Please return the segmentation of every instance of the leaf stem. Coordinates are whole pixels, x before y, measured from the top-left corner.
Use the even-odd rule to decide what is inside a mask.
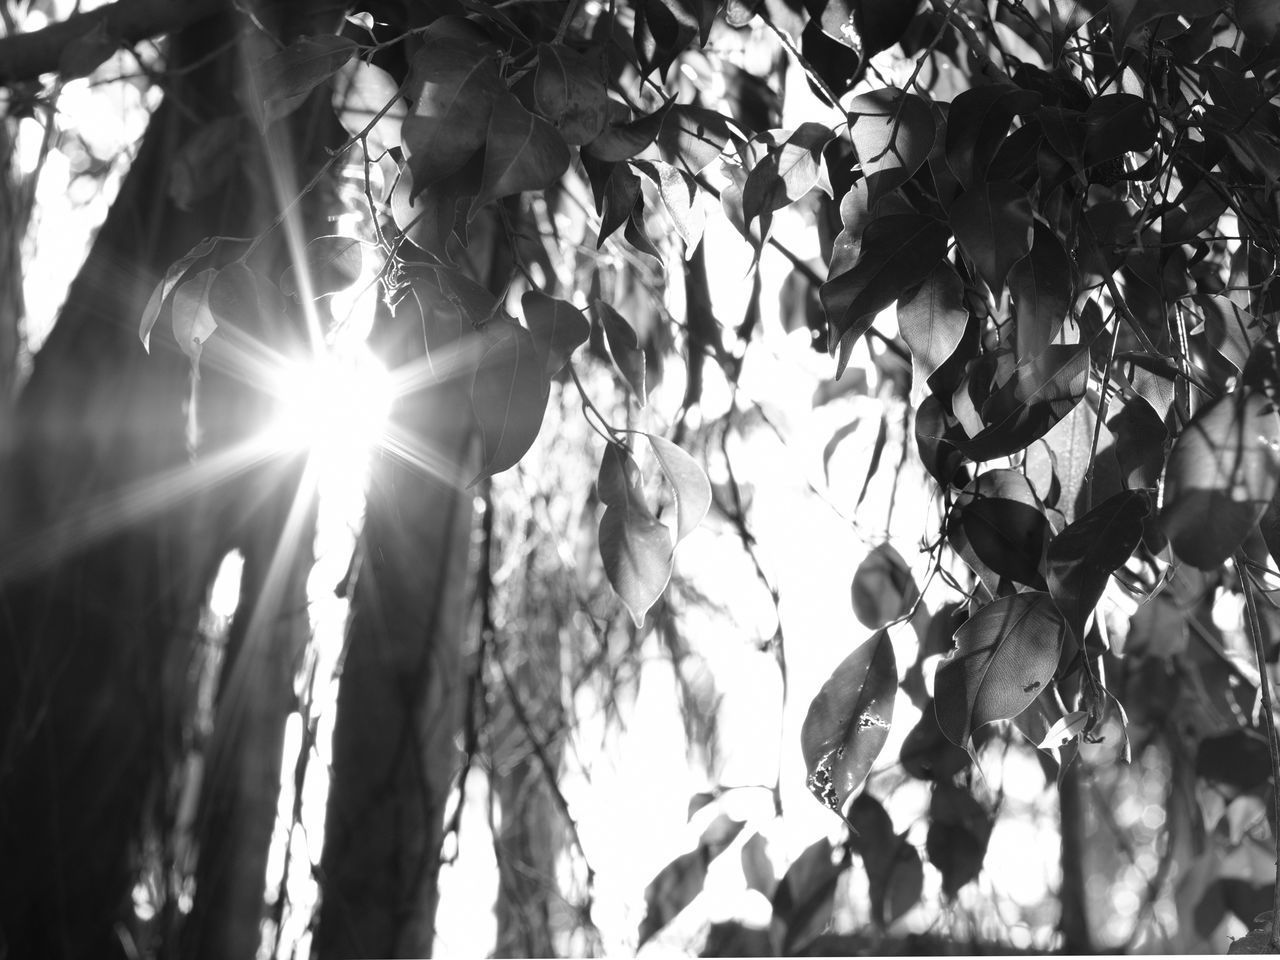
[[[1241,549],[1235,556],[1235,566],[1240,576],[1247,609],[1249,632],[1252,640],[1259,673],[1259,688],[1261,696],[1271,765],[1272,791],[1272,803],[1274,808],[1280,798],[1280,745],[1277,738],[1264,645],[1254,596],[1252,575],[1247,568],[1247,559]],[[1273,888],[1272,912],[1269,925],[1270,931],[1270,944],[1274,951],[1280,949],[1280,830],[1273,830],[1276,849],[1276,876]]]

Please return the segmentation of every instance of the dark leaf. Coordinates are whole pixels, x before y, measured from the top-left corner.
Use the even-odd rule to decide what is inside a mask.
[[[99,17],[88,29],[66,42],[58,56],[58,71],[64,82],[88,76],[115,53],[121,42],[108,31],[108,17]]]
[[[879,802],[864,793],[858,796],[851,805],[849,821],[855,835],[852,845],[862,858],[868,877],[873,921],[881,928],[889,926],[918,902],[923,888],[923,870],[918,852],[907,840],[905,834],[897,834],[887,813]]]
[[[190,211],[195,203],[207,196],[227,181],[240,164],[243,119],[239,116],[220,117],[204,125],[183,144],[173,159],[169,174],[169,195],[180,210]]]
[[[511,194],[544,189],[557,181],[569,166],[570,155],[564,139],[551,124],[526,110],[514,96],[507,94],[499,97],[494,104],[485,141],[485,159],[480,192],[471,205],[472,216],[486,203]]]
[[[851,797],[860,788],[888,737],[897,687],[897,673],[892,644],[885,630],[880,630],[860,646],[839,665],[811,703],[802,727],[801,744],[808,774],[808,786],[821,803],[839,815]]]
[[[544,357],[544,373],[549,379],[559,372],[577,347],[586,342],[590,332],[590,323],[578,308],[564,300],[553,298],[534,289],[522,295],[521,305],[535,348]]]
[[[402,125],[408,113],[408,106],[402,98],[398,84],[384,69],[358,59],[344,65],[335,76],[333,95],[334,111],[346,132],[353,137],[364,133],[366,140],[366,152],[371,159],[376,159],[391,148],[400,145]],[[390,102],[393,106],[384,110]]]
[[[863,231],[858,259],[852,269],[828,280],[821,288],[821,297],[830,328],[832,349],[847,333],[855,338],[862,335],[880,311],[892,305],[904,291],[912,289],[925,280],[945,254],[949,232],[946,225],[930,217],[916,214],[897,214],[876,218]]]
[[[909,179],[927,159],[935,141],[936,131],[934,115],[928,103],[918,96],[889,86],[854,98],[850,104],[851,137],[869,192],[869,204],[873,207],[880,198]]]
[[[736,124],[732,119],[712,110],[690,105],[675,105],[667,113],[656,139],[671,160],[680,164],[690,173],[698,174],[720,157],[727,142],[733,137]]]
[[[997,497],[968,498],[957,506],[965,537],[979,560],[997,575],[1043,590],[1046,583],[1039,569],[1052,530],[1042,511],[1035,506],[1014,500]]]
[[[660,161],[635,160],[632,166],[645,173],[658,188],[659,194],[687,250],[691,252],[701,241],[705,218],[705,213],[699,199],[699,190],[692,176],[674,165]]]
[[[948,783],[940,783],[935,786],[929,813],[930,826],[926,842],[926,850],[930,861],[942,874],[944,895],[953,900],[961,888],[979,875],[986,853],[992,826],[991,818],[967,790]]]
[[[951,103],[946,126],[946,161],[962,188],[971,189],[982,183],[993,158],[1003,142],[1014,117],[1034,111],[1042,99],[1039,94],[1006,83],[974,87],[959,94]]]
[[[1268,782],[1271,770],[1266,736],[1250,730],[1238,730],[1229,733],[1208,737],[1201,741],[1196,753],[1195,772],[1197,776],[1242,791],[1251,790]]]
[[[592,308],[601,324],[613,360],[638,403],[643,406],[646,401],[645,355],[639,344],[635,330],[625,318],[605,302],[598,300],[592,304]]]
[[[792,864],[779,883],[772,902],[772,932],[776,950],[780,956],[794,955],[823,932],[830,923],[838,881],[845,863],[833,863],[831,842],[824,837],[812,844]]]
[[[748,175],[743,190],[743,215],[748,226],[758,217],[765,217],[805,196],[820,181],[822,148],[835,136],[832,130],[818,123],[805,123],[755,165]],[[761,230],[767,233],[769,220],[765,218]]]
[[[670,101],[652,113],[641,116],[627,123],[607,125],[601,134],[582,149],[596,160],[607,162],[618,162],[632,158],[654,142],[663,126],[667,113],[671,106]]]
[[[279,52],[265,59],[259,64],[256,76],[257,90],[262,103],[262,112],[257,118],[261,127],[286,116],[296,110],[313,90],[336,73],[357,52],[358,44],[349,38],[333,35],[303,36]]]
[[[472,406],[482,435],[482,470],[469,484],[514,466],[531,446],[540,429],[548,397],[548,383],[544,370],[544,360],[539,354],[529,333],[523,328],[508,321],[494,321],[484,327],[484,335],[489,341],[476,370],[472,386]]]
[[[160,282],[155,287],[144,309],[140,324],[139,335],[144,348],[149,352],[150,335],[164,303],[187,272],[196,262],[213,252],[218,242],[217,238],[205,238],[192,247],[186,254],[171,265]]]
[[[1033,225],[1034,240],[1029,254],[1013,264],[1008,276],[1008,283],[1017,314],[1016,343],[1018,360],[1024,361],[1038,354],[1054,340],[1061,328],[1073,301],[1072,263],[1060,239],[1053,230],[1038,220]]]
[[[643,945],[676,917],[702,890],[705,883],[709,860],[705,849],[700,846],[694,850],[681,855],[671,862],[650,882],[645,891],[645,916],[639,927],[638,945]]]
[[[939,726],[952,742],[967,748],[972,731],[988,723],[1017,716],[1038,696],[1040,691],[1052,678],[1070,628],[1047,593],[1029,592],[998,599],[979,610],[956,631],[956,649],[939,665],[935,680],[935,702]]]
[[[871,629],[878,629],[908,613],[919,599],[919,593],[910,569],[900,555],[888,542],[879,545],[867,554],[856,570],[851,587],[853,609],[860,622]]]
[[[1163,507],[1159,521],[1177,557],[1205,571],[1218,567],[1238,548],[1252,528],[1257,524],[1275,493],[1280,472],[1280,419],[1270,401],[1261,392],[1241,391],[1215,399],[1195,414],[1176,440],[1165,467]]]
[[[1033,217],[1030,199],[1023,189],[1009,180],[978,184],[955,199],[950,210],[950,220],[958,243],[992,291],[997,294],[1002,290],[1010,267],[1030,252],[1033,238]]]
[[[209,304],[209,291],[219,271],[211,268],[202,271],[179,285],[174,292],[172,308],[172,326],[175,339],[182,352],[188,356],[194,368],[198,363],[204,342],[216,329],[217,323]]]
[[[605,64],[602,50],[598,49],[588,53],[581,53],[561,44],[544,44],[538,47],[538,64],[534,84],[534,101],[540,113],[555,126],[566,143],[577,146],[593,141],[604,129],[607,119],[608,98],[605,83]]]
[[[762,834],[754,833],[742,847],[741,856],[744,877],[748,888],[761,893],[768,898],[773,898],[778,885],[771,858],[768,856],[766,840]]]
[[[934,702],[930,699],[923,703],[921,719],[908,733],[901,748],[900,757],[905,772],[916,779],[946,781],[970,765],[970,757],[965,751],[946,738],[938,724]]]
[[[1049,544],[1046,559],[1048,590],[1079,640],[1083,643],[1086,620],[1102,596],[1111,574],[1125,563],[1142,537],[1143,521],[1149,511],[1148,497],[1143,491],[1124,491],[1109,498],[1063,529]]]
[[[968,313],[964,303],[964,289],[962,281],[952,265],[945,260],[939,262],[910,299],[898,301],[898,324],[901,335],[911,351],[913,371],[913,393],[925,391],[929,377],[953,354],[963,338],[968,322]]]

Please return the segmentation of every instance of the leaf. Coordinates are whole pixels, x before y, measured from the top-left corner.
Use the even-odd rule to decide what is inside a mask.
[[[1276,492],[1280,469],[1280,418],[1264,393],[1245,390],[1217,398],[1197,412],[1175,441],[1165,467],[1163,504],[1160,523],[1177,557],[1202,570],[1216,569],[1238,548],[1260,519]]]
[[[174,337],[179,347],[191,360],[193,368],[197,365],[204,343],[218,326],[209,304],[209,292],[218,271],[209,267],[179,285],[174,293],[172,309],[172,322]]]
[[[916,726],[909,731],[901,746],[900,757],[904,771],[916,779],[946,781],[970,765],[970,756],[945,736],[939,726],[933,699],[928,699],[922,706],[922,715]]]
[[[199,260],[213,252],[219,240],[211,237],[201,240],[184,255],[169,267],[161,281],[155,287],[144,309],[140,323],[139,334],[144,349],[149,352],[150,334],[158,318],[164,302],[190,268]]]
[[[352,39],[334,35],[301,36],[283,50],[263,60],[258,66],[256,77],[257,88],[263,108],[256,118],[261,128],[294,112],[306,99],[314,89],[334,75],[360,48]]]
[[[545,374],[545,361],[539,354],[529,333],[510,321],[493,321],[484,328],[485,337],[492,338],[476,369],[471,390],[472,406],[481,433],[482,449],[482,469],[468,486],[516,464],[530,447],[540,430],[548,397],[548,384]]]
[[[539,112],[554,125],[566,143],[577,146],[593,141],[606,126],[608,98],[605,83],[605,60],[602,49],[596,48],[589,53],[576,51],[562,44],[541,43],[538,48],[538,63],[534,83],[534,102]]]
[[[1100,600],[1112,572],[1125,564],[1142,537],[1144,518],[1150,513],[1146,492],[1129,490],[1113,495],[1063,529],[1050,543],[1046,554],[1047,588],[1079,641],[1083,642],[1085,622]]]
[[[913,372],[913,394],[923,395],[929,378],[953,354],[963,338],[968,322],[968,312],[964,304],[964,283],[950,263],[942,259],[933,269],[910,299],[900,299],[897,312],[899,330],[911,353]]]
[[[1089,713],[1084,710],[1076,710],[1065,715],[1054,723],[1036,746],[1042,750],[1055,750],[1060,748],[1081,735],[1089,721]]]
[[[506,94],[497,99],[492,111],[485,146],[485,160],[480,193],[472,203],[471,218],[485,204],[495,199],[521,192],[544,189],[557,181],[569,167],[570,155],[564,140],[552,125],[526,110],[513,95]]]
[[[720,157],[727,142],[734,136],[735,122],[722,114],[705,108],[689,105],[673,105],[665,116],[656,139],[663,150],[674,162],[678,161],[689,172],[696,175]]]
[[[703,521],[712,501],[712,489],[706,473],[693,457],[671,441],[653,434],[644,434],[649,441],[655,456],[671,487],[676,501],[677,521],[676,546]]]
[[[893,304],[905,290],[912,289],[926,279],[945,254],[949,232],[945,224],[930,217],[917,214],[895,214],[876,218],[863,231],[858,259],[852,269],[823,283],[820,294],[831,332],[829,343],[832,349],[847,334],[855,338],[865,333],[879,312]]]
[[[1033,235],[1033,220],[1031,202],[1026,192],[1010,180],[978,184],[955,199],[950,210],[950,221],[957,241],[993,293],[1000,294],[1011,266],[1031,251]]]
[[[1153,107],[1140,97],[1125,93],[1101,95],[1092,101],[1085,114],[1084,165],[1089,168],[1129,152],[1149,150],[1154,143],[1158,127]]]
[[[845,864],[832,862],[833,849],[829,840],[824,837],[811,844],[791,865],[778,885],[772,901],[771,933],[777,956],[794,956],[822,933],[831,921],[836,889]]]
[[[384,69],[356,58],[343,65],[335,75],[332,104],[339,121],[349,135],[356,136],[364,132],[367,155],[374,160],[390,149],[400,145],[402,128],[409,111],[398,84]],[[373,127],[365,132],[372,122]]]
[[[645,173],[658,188],[660,197],[690,255],[702,238],[705,216],[696,182],[691,175],[671,164],[659,161],[632,160],[632,166]]]
[[[1018,361],[1022,362],[1038,354],[1054,340],[1061,328],[1073,301],[1072,264],[1064,246],[1055,231],[1038,220],[1033,223],[1033,240],[1031,251],[1013,265],[1008,274],[1008,283],[1017,315],[1016,343]]]
[[[639,344],[635,330],[617,311],[601,300],[596,300],[592,305],[593,310],[602,325],[611,356],[629,388],[641,406],[646,403],[645,355]]]
[[[992,819],[967,790],[949,783],[939,783],[934,788],[929,811],[930,825],[926,841],[926,850],[931,863],[941,872],[943,892],[949,899],[954,899],[962,887],[977,877],[981,871],[992,829]]]
[[[582,312],[565,300],[554,298],[535,290],[531,290],[522,295],[521,306],[536,350],[544,359],[544,374],[549,379],[559,372],[577,347],[586,342],[590,333],[590,324]]]
[[[492,53],[478,45],[451,39],[438,39],[424,45],[414,57],[411,67],[414,87],[421,83],[419,92],[401,127],[401,140],[408,155],[412,182],[411,197],[415,197],[432,184],[461,169],[486,142],[495,102],[505,91]]]
[[[886,928],[917,904],[923,890],[923,871],[919,853],[908,841],[905,834],[895,833],[891,819],[878,801],[863,792],[854,800],[850,808],[849,821],[855,835],[851,843],[862,859],[867,873],[873,922],[882,929]]]
[[[891,87],[885,87],[854,98],[849,106],[850,134],[868,190],[868,204],[872,207],[886,194],[911,178],[928,158],[936,139],[935,119],[929,104],[919,96]]]
[[[299,301],[306,294],[313,299],[343,290],[352,285],[360,276],[363,265],[363,251],[361,242],[355,238],[340,236],[321,236],[311,240],[305,247],[302,266],[306,279],[300,282],[299,264],[292,264],[281,274],[280,287],[283,293]]]
[[[870,629],[878,629],[906,615],[914,606],[919,598],[919,593],[912,574],[904,559],[888,542],[880,544],[867,554],[855,572],[851,589],[853,610],[859,621]]]
[[[1280,8],[1268,0],[1235,0],[1234,13],[1236,21],[1249,40],[1261,47],[1270,44],[1280,30]]]
[[[673,547],[668,530],[651,512],[644,498],[639,469],[627,450],[619,444],[611,443],[606,447],[597,482],[598,495],[606,507],[599,526],[599,548],[607,579],[630,613],[637,627],[641,627],[646,612],[662,594],[671,575]]]
[[[645,892],[645,914],[638,931],[638,947],[643,945],[672,921],[702,890],[705,884],[709,861],[704,848],[700,846],[694,850],[678,856],[659,872],[647,886]]]
[[[966,497],[957,507],[965,538],[979,560],[997,575],[1043,590],[1046,583],[1040,572],[1041,561],[1051,533],[1049,524],[1039,506],[1000,497]]]
[[[600,161],[609,162],[619,162],[634,157],[654,141],[662,128],[668,111],[673,101],[668,101],[653,113],[640,116],[632,121],[621,124],[609,124],[601,134],[583,148],[585,153]]]
[[[1044,435],[1079,403],[1086,391],[1089,372],[1089,344],[1051,345],[1039,356],[1016,369],[1008,381],[987,399],[981,412],[982,419],[987,425],[979,434],[967,440],[957,438],[953,441],[967,456],[976,461],[985,461],[1017,452]]]
[[[209,307],[217,326],[232,326],[252,331],[259,329],[261,308],[259,282],[266,284],[242,261],[235,261],[218,271],[211,284],[207,295]]]
[[[753,833],[742,847],[741,856],[743,872],[747,887],[762,894],[767,898],[772,898],[778,886],[778,881],[772,863],[767,851],[767,842],[763,834]]]
[[[862,785],[888,737],[897,687],[897,672],[892,644],[885,630],[880,630],[847,657],[826,681],[810,705],[801,731],[801,746],[808,774],[807,783],[814,796],[829,809],[840,815],[850,798]]]
[[[743,187],[743,215],[748,226],[758,217],[766,217],[807,195],[820,180],[822,148],[834,138],[834,132],[822,124],[808,122],[803,124],[752,168]],[[769,219],[762,220],[762,230],[767,232]]]
[[[1033,112],[1042,100],[1039,94],[1007,83],[973,87],[958,94],[951,102],[946,125],[946,160],[962,188],[971,189],[978,187],[985,181],[988,167],[1005,138],[1013,117]]]
[[[66,42],[58,57],[58,71],[63,82],[91,75],[95,69],[111,57],[120,46],[119,38],[112,36],[108,29],[108,17],[102,16],[96,19],[88,29]]]
[[[939,665],[935,679],[935,704],[939,725],[950,741],[968,749],[971,733],[987,723],[1015,717],[1025,709],[1052,678],[1070,628],[1047,593],[1027,592],[995,600],[975,613],[955,632],[956,649]]]

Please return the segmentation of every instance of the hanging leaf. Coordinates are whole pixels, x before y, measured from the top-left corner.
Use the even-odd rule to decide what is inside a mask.
[[[1126,93],[1100,95],[1091,102],[1085,114],[1085,133],[1083,161],[1086,167],[1092,167],[1131,152],[1149,150],[1153,145],[1159,128],[1154,108],[1142,98]]]
[[[565,300],[553,298],[534,289],[523,294],[521,305],[535,348],[544,359],[544,375],[549,379],[555,376],[563,367],[576,348],[586,342],[590,333],[590,324],[582,312]]]
[[[1025,190],[1009,180],[978,184],[955,199],[950,210],[950,221],[958,243],[994,294],[1000,294],[1011,266],[1031,251],[1033,235],[1033,220],[1031,202]]]
[[[938,723],[934,701],[930,699],[923,702],[921,718],[904,739],[900,752],[900,758],[905,772],[916,779],[946,781],[969,766],[971,761],[969,755],[945,736]]]
[[[742,868],[747,887],[762,894],[767,898],[772,898],[776,891],[778,884],[772,861],[767,851],[767,841],[762,833],[754,833],[743,846],[741,852]]]
[[[1252,391],[1240,391],[1212,400],[1191,419],[1175,442],[1165,467],[1163,505],[1159,521],[1178,558],[1202,570],[1216,569],[1237,549],[1260,519],[1276,492],[1280,469],[1280,417],[1264,393]]]
[[[895,214],[876,218],[863,231],[858,259],[852,269],[828,280],[821,288],[821,298],[831,332],[830,343],[832,350],[846,334],[856,339],[868,329],[878,313],[893,304],[905,290],[910,290],[925,280],[945,254],[949,233],[946,225],[930,217],[917,214]]]
[[[402,126],[408,114],[408,105],[402,96],[400,87],[386,70],[358,58],[343,65],[335,75],[332,102],[333,109],[339,121],[350,136],[365,136],[366,152],[370,159],[376,159],[390,149],[400,145]]]
[[[655,141],[662,128],[672,101],[668,101],[656,111],[624,123],[607,125],[601,134],[584,147],[584,152],[597,160],[605,162],[620,162],[634,157]]]
[[[637,946],[642,946],[671,922],[704,888],[709,863],[705,848],[699,847],[677,857],[663,868],[645,889],[645,915],[639,927]]]
[[[256,276],[252,270],[241,261],[235,261],[218,271],[211,284],[208,293],[208,303],[216,324],[222,327],[236,327],[243,330],[256,331],[260,329],[261,321],[260,285],[269,282]]]
[[[964,289],[963,282],[950,263],[942,259],[933,269],[910,299],[899,300],[897,313],[899,330],[911,353],[913,372],[913,395],[923,395],[929,378],[953,354],[963,338],[968,322],[968,312],[963,301]]]
[[[891,87],[885,87],[854,98],[849,105],[850,134],[868,191],[868,203],[871,208],[885,195],[912,177],[928,158],[936,139],[936,127],[933,112],[928,103],[919,96]]]
[[[171,265],[160,282],[155,287],[144,309],[140,323],[139,336],[145,350],[149,353],[150,335],[164,303],[187,272],[197,261],[213,252],[218,242],[217,238],[205,238],[192,247],[186,254]]]
[[[1144,519],[1150,511],[1146,492],[1129,490],[1112,496],[1066,527],[1049,544],[1046,556],[1048,590],[1079,641],[1083,642],[1085,623],[1100,599],[1112,573],[1125,564],[1142,537]]]
[[[968,440],[956,439],[955,444],[974,461],[985,461],[1017,452],[1041,437],[1075,408],[1086,392],[1089,372],[1089,343],[1070,345],[1052,345],[1032,360],[1016,369],[1007,382],[987,399],[981,411],[981,420],[988,425],[979,433]]]
[[[834,137],[834,132],[822,124],[807,122],[802,125],[755,165],[747,176],[742,195],[743,215],[748,225],[758,217],[766,217],[806,196],[818,183],[822,173],[821,164],[822,150]],[[767,219],[761,229],[767,232]]]
[[[872,629],[878,629],[906,615],[915,605],[920,596],[912,574],[904,559],[888,542],[880,544],[867,554],[855,572],[851,588],[854,613],[862,624]]]
[[[191,361],[193,368],[197,366],[204,343],[218,326],[209,304],[209,291],[219,271],[211,268],[202,271],[179,285],[175,290],[171,314],[174,337],[180,349]]]
[[[953,743],[968,748],[972,731],[992,721],[1015,717],[1031,703],[1054,675],[1069,627],[1047,593],[1026,592],[996,600],[979,610],[956,631],[956,649],[939,665],[935,680],[935,704],[939,726]]]
[[[868,876],[872,921],[883,930],[912,908],[918,902],[923,891],[923,870],[919,853],[903,834],[895,834],[891,820],[881,804],[863,792],[854,800],[850,808],[849,821],[856,835],[851,844],[861,857]]]
[[[779,883],[772,901],[771,937],[776,956],[794,956],[824,932],[831,921],[838,882],[847,861],[833,862],[833,849],[830,841],[823,837],[811,844],[792,864]]]
[[[605,83],[605,63],[602,49],[597,48],[590,52],[579,52],[562,44],[543,44],[538,46],[538,64],[534,84],[534,101],[539,112],[552,123],[567,144],[578,146],[594,140],[606,126],[608,98]]]
[[[699,188],[691,175],[671,164],[659,161],[635,160],[631,165],[646,174],[658,188],[660,197],[686,247],[686,251],[691,254],[702,238],[705,219],[705,212],[701,203]]]
[[[359,278],[363,265],[363,251],[361,242],[355,238],[340,236],[321,236],[313,239],[306,245],[302,267],[307,277],[306,283],[300,283],[298,265],[292,264],[281,274],[280,287],[283,293],[299,301],[304,294],[304,286],[310,289],[306,291],[313,299],[347,289]]]
[[[938,783],[934,788],[929,814],[930,825],[926,841],[926,849],[929,859],[942,875],[942,888],[947,898],[954,900],[960,889],[980,874],[990,838],[992,823],[991,817],[966,789],[947,783]]]
[[[429,186],[464,167],[486,142],[495,102],[505,91],[493,54],[482,46],[453,39],[438,39],[424,45],[414,57],[411,67],[414,86],[421,84],[420,90],[402,125],[401,140],[408,155],[412,182],[411,197],[415,197]]]
[[[611,442],[606,448],[597,482],[598,495],[605,508],[599,526],[599,547],[606,575],[611,585],[629,611],[637,627],[643,624],[644,615],[662,594],[671,575],[673,547],[668,529],[651,512],[644,498],[639,469],[625,447]]]
[[[256,83],[262,106],[261,112],[254,111],[261,128],[292,113],[302,104],[314,89],[334,75],[360,48],[352,39],[334,35],[302,36],[279,52],[261,61],[256,72]]]
[[[1051,532],[1048,521],[1039,506],[999,497],[966,498],[955,506],[966,540],[979,560],[997,575],[1039,589],[1045,589],[1045,581],[1040,571],[1041,563]]]
[[[688,453],[667,439],[653,434],[645,434],[674,494],[677,511],[677,523],[676,546],[686,538],[703,520],[712,502],[712,491],[710,482],[701,466]]]
[[[646,401],[645,356],[641,348],[635,331],[627,320],[605,302],[597,300],[591,306],[603,328],[606,341],[615,364],[639,404],[643,406]]]
[[[1037,355],[1054,340],[1061,328],[1073,301],[1072,278],[1072,263],[1060,239],[1052,229],[1037,220],[1033,226],[1033,241],[1030,253],[1014,264],[1008,275],[1008,282],[1017,315],[1015,340],[1018,360],[1022,362]]]
[[[545,360],[540,356],[528,331],[509,321],[493,321],[485,327],[484,334],[491,341],[478,362],[472,385],[472,406],[482,435],[482,469],[468,486],[516,464],[530,447],[540,430],[548,396],[548,384],[545,374]]]
[[[485,144],[485,160],[480,193],[472,203],[470,218],[486,203],[511,194],[544,189],[557,181],[568,168],[571,156],[564,140],[552,125],[526,110],[514,96],[507,94],[498,98],[493,107]]]
[[[880,630],[860,646],[839,665],[811,703],[802,727],[801,746],[808,774],[807,785],[818,800],[835,813],[841,814],[850,798],[862,785],[888,737],[897,687],[897,673],[892,644],[886,631]]]
[[[675,105],[667,112],[656,140],[673,162],[678,162],[691,174],[698,174],[720,157],[727,142],[735,136],[736,123],[732,119],[712,110],[692,105]]]

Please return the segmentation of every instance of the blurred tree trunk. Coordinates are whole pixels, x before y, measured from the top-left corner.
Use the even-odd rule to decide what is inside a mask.
[[[1063,775],[1059,788],[1060,816],[1060,842],[1062,878],[1059,896],[1062,910],[1059,925],[1063,937],[1062,952],[1069,954],[1092,954],[1097,952],[1088,915],[1087,883],[1088,877],[1087,848],[1090,838],[1087,820],[1087,786],[1082,777],[1081,764],[1078,760]]]
[[[427,463],[439,462],[444,474],[436,476],[389,453],[377,454],[372,469],[359,561],[352,578],[351,615],[341,671],[333,745],[332,775],[321,870],[322,901],[315,949],[320,960],[361,956],[426,957],[432,950],[445,805],[458,764],[457,734],[462,707],[462,661],[466,633],[472,494],[462,488],[479,466],[469,400],[464,386],[450,384],[408,395],[397,402],[391,416],[404,435],[417,438]],[[391,368],[414,354],[404,341],[383,351],[383,360]]]

